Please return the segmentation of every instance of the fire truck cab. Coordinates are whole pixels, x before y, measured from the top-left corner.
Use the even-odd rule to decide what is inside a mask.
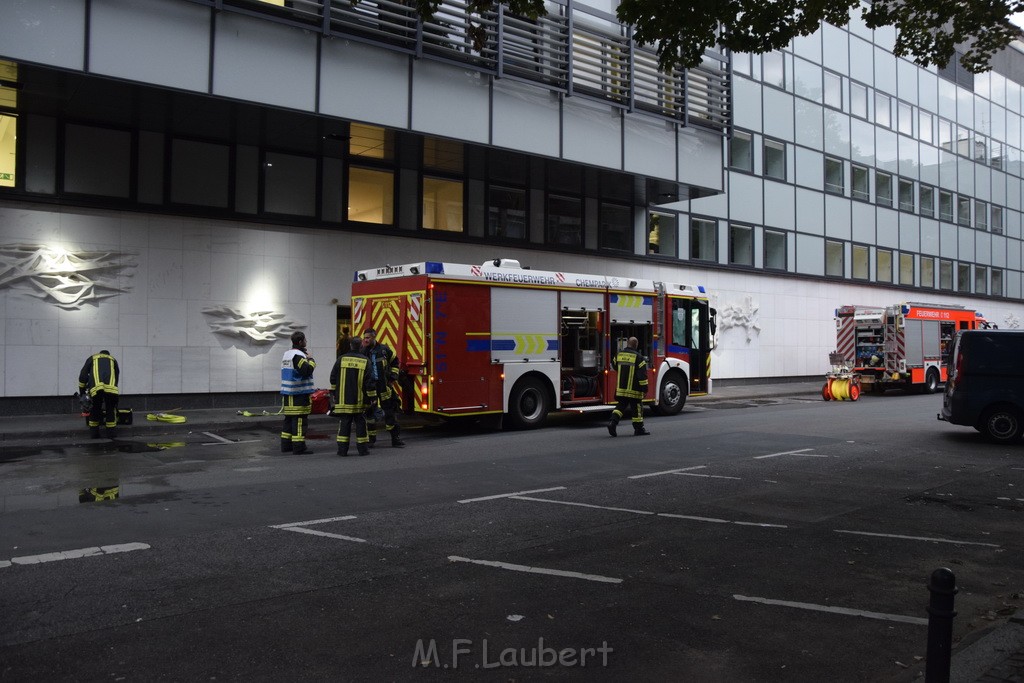
[[[916,389],[928,393],[935,392],[947,379],[948,358],[955,332],[987,325],[980,313],[962,306],[912,302],[882,307],[860,306],[842,306],[836,310],[837,351],[853,372],[858,374],[866,391],[883,391],[888,388]]]
[[[680,413],[688,395],[711,393],[711,352],[714,347],[715,315],[704,288],[625,277],[531,270],[510,259],[497,259],[478,265],[424,262],[356,271],[352,292],[353,333],[374,327],[380,340],[395,349],[401,365],[403,410],[446,417],[499,415],[513,428],[539,427],[551,410],[608,410],[615,402],[616,374],[613,365],[615,355],[632,336],[638,339],[640,352],[648,358],[649,378],[647,401],[660,414]]]

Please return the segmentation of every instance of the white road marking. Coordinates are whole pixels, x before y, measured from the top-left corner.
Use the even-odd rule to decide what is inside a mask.
[[[975,545],[998,548],[1001,547],[997,544],[965,541],[960,540],[930,537],[923,537],[903,535],[878,533],[837,529],[833,531],[839,533],[899,539],[912,540],[969,545]]]
[[[205,442],[200,445],[207,446],[212,446],[229,445],[236,444],[253,443],[263,441],[259,439],[253,440],[246,440],[236,441],[226,440],[215,442]],[[216,438],[221,438],[214,435],[210,435]]]
[[[270,469],[269,467],[250,467],[246,468],[235,468],[234,471],[239,472],[255,472],[262,471]]]
[[[997,500],[1004,501],[1009,501],[1024,502],[1024,498],[1016,498],[1002,497],[998,497]]]
[[[289,523],[277,525],[271,525],[271,528],[281,529],[293,527],[304,526],[327,523],[338,521],[345,521],[357,518],[353,515],[349,515],[345,516],[328,518],[306,521]]]
[[[232,441],[226,438],[222,437],[210,432],[203,432],[204,435],[206,435],[223,443],[232,443]]]
[[[685,472],[673,472],[672,474],[679,476],[689,476],[694,477],[713,478],[724,479],[737,480],[741,480],[741,478],[737,477],[718,475],[713,475],[697,473]]]
[[[672,474],[693,470],[706,468],[705,464],[700,466],[696,466],[684,468],[679,468],[671,470],[657,472],[645,474],[629,476],[628,479],[635,479]]]
[[[16,564],[20,565],[39,564],[50,562],[87,557],[136,551],[150,549],[149,545],[142,543],[131,543],[93,547],[28,556],[16,557],[6,561],[0,561],[0,568],[8,567]]]
[[[875,612],[848,608],[771,599],[759,597],[751,597],[735,594],[732,597],[738,601],[753,602],[767,605],[791,607],[801,609],[868,618],[892,621],[917,625],[926,625],[929,621],[925,618]]]
[[[791,455],[802,454],[814,450],[813,448],[804,448],[806,449],[801,449],[764,455],[754,457],[753,459],[761,459],[772,458],[787,455]],[[814,457],[828,457],[823,455],[813,456]]]
[[[559,490],[563,490],[567,487],[561,486],[557,487],[533,490],[493,495],[456,501],[461,504],[484,501],[510,497],[515,496],[533,493],[549,492]]]
[[[581,579],[590,581],[616,584],[623,583],[622,579],[618,578],[560,570],[550,569],[486,560],[478,560],[457,556],[448,556],[449,561],[469,563],[515,571]]]
[[[711,518],[695,516],[682,515],[670,513],[657,513],[658,516],[671,518],[714,523],[734,524],[739,525],[772,528],[788,528],[788,526],[780,524],[752,522],[736,521],[715,518]]]
[[[310,529],[302,527],[290,526],[280,527],[282,530],[337,539],[342,540],[363,543],[367,543],[366,539],[337,534]]]
[[[654,512],[614,507],[610,507],[576,502],[537,498],[517,495],[509,497],[513,499],[519,500],[548,503],[589,508],[624,512],[643,515],[654,515]]]

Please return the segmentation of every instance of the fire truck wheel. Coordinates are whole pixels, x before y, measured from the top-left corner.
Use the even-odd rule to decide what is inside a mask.
[[[683,408],[687,398],[687,385],[684,377],[674,370],[667,375],[660,389],[659,400],[655,411],[660,415],[677,415]]]
[[[982,430],[989,440],[996,443],[1005,444],[1017,441],[1021,436],[1024,429],[1024,419],[1019,411],[1011,406],[996,406],[987,410],[981,420]]]
[[[940,379],[938,370],[934,368],[930,368],[926,376],[924,392],[927,393],[934,393],[938,391]]]
[[[509,411],[505,421],[512,429],[532,429],[540,426],[545,421],[549,408],[548,393],[540,380],[532,377],[524,377],[517,382],[512,391],[509,402]]]

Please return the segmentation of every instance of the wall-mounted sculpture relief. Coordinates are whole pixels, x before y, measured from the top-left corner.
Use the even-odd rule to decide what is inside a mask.
[[[285,314],[268,311],[256,311],[247,313],[224,305],[202,309],[203,314],[212,318],[209,324],[214,333],[232,338],[239,337],[258,344],[272,343],[278,339],[288,339],[293,331],[307,327],[285,318]]]
[[[1018,329],[1020,326],[1020,319],[1015,314],[1009,313],[1004,318],[1004,324],[1005,328],[1014,329]]]
[[[718,326],[721,330],[737,327],[743,328],[746,333],[746,341],[750,342],[755,334],[759,334],[761,328],[757,321],[759,306],[751,296],[746,296],[741,304],[731,303],[718,307]]]
[[[25,289],[27,294],[67,310],[76,310],[89,303],[94,303],[130,290],[119,280],[121,276],[132,276],[130,270],[138,265],[130,258],[131,254],[111,251],[84,251],[70,252],[58,247],[43,245],[17,244],[0,247],[0,288]]]

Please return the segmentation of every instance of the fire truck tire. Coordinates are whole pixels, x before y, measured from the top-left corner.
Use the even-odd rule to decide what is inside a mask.
[[[536,428],[543,424],[549,411],[549,393],[542,382],[534,377],[524,377],[517,382],[513,388],[509,401],[509,410],[505,420],[506,425],[513,429],[523,430]]]
[[[982,432],[990,441],[1001,444],[1007,444],[1019,440],[1024,430],[1024,416],[1014,407],[1007,405],[999,405],[988,409],[984,414],[981,420]]]
[[[933,393],[937,392],[939,388],[940,378],[938,370],[934,368],[930,368],[927,373],[924,386],[924,393]]]
[[[654,410],[659,415],[669,416],[678,414],[683,408],[687,399],[687,384],[684,376],[676,370],[667,374],[660,388],[658,403]]]

